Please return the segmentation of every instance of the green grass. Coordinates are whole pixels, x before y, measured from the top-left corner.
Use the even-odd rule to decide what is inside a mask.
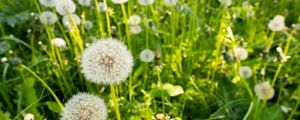
[[[166,113],[172,118],[187,120],[218,119],[231,120],[295,120],[300,118],[300,89],[299,84],[300,72],[300,53],[299,30],[293,29],[292,24],[300,23],[300,0],[248,0],[250,6],[242,7],[242,1],[234,0],[231,6],[227,8],[216,0],[179,0],[176,6],[168,6],[161,0],[156,0],[151,6],[140,6],[136,0],[130,0],[126,3],[121,5],[114,4],[109,0],[92,0],[92,5],[88,7],[81,6],[74,0],[77,4],[76,14],[84,19],[93,21],[93,29],[85,30],[83,25],[79,25],[72,31],[67,31],[62,22],[62,16],[57,14],[59,20],[53,25],[43,25],[35,16],[46,10],[55,12],[55,8],[48,8],[41,6],[38,0],[1,0],[0,5],[0,58],[7,57],[8,61],[0,64],[0,120],[23,119],[24,113],[33,113],[37,120],[47,119],[52,120],[59,119],[63,104],[75,94],[79,92],[86,92],[94,94],[104,99],[108,107],[108,119],[113,120],[120,118],[126,120],[150,120],[159,113]],[[126,44],[134,57],[134,69],[126,81],[116,85],[98,85],[86,81],[80,67],[79,58],[83,51],[86,43],[92,43],[94,38],[100,39],[109,37],[116,38]],[[269,100],[259,100],[254,91],[254,85],[268,80],[275,91],[275,96]],[[285,24],[289,29],[278,32],[272,32],[268,27],[268,22],[276,15],[283,15],[285,19]],[[135,36],[129,32],[128,17],[135,14],[141,16],[142,20],[141,26],[143,31]],[[152,63],[144,63],[139,58],[139,53],[145,49],[151,49],[157,55]],[[244,47],[248,52],[248,59],[242,61],[236,60],[232,55],[235,46]],[[251,78],[245,79],[240,76],[238,72],[240,66],[248,66],[252,68],[253,74]],[[64,49],[52,46],[51,39],[56,37],[65,38],[68,47]],[[107,12],[102,12],[98,9],[98,2],[103,2],[116,12],[112,15]],[[285,55],[292,56],[285,62],[280,62],[280,54],[276,51],[276,47],[281,47]],[[290,109],[286,114],[280,109],[282,105]],[[254,16],[247,16],[247,11],[252,11]],[[184,90],[183,94],[176,94],[176,90]],[[145,21],[150,19],[152,21],[150,25]],[[33,17],[30,13],[36,13]]]

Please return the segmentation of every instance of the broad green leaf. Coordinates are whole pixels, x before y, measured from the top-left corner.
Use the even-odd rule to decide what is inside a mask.
[[[52,111],[56,113],[60,113],[61,112],[61,108],[60,107],[57,103],[58,102],[51,101],[47,101],[46,104],[48,108]]]

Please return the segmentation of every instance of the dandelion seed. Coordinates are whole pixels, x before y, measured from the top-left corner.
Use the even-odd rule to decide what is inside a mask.
[[[6,63],[8,61],[7,57],[3,57],[2,59],[1,57],[1,62],[4,63]]]
[[[281,31],[285,29],[286,29],[284,22],[284,17],[280,15],[276,15],[268,24],[269,29],[273,31]]]
[[[91,4],[91,0],[78,0],[78,3],[83,6],[90,6]]]
[[[228,7],[229,6],[231,5],[232,1],[233,0],[219,0],[220,3]]]
[[[131,25],[137,25],[141,23],[141,19],[140,16],[136,15],[132,15],[129,17],[128,24]]]
[[[127,2],[129,0],[112,0],[113,3],[118,4],[122,4]]]
[[[236,59],[241,60],[246,60],[248,57],[248,53],[246,49],[245,48],[237,47],[235,48],[234,49],[234,57],[235,55]]]
[[[134,26],[130,26],[130,32],[133,34],[139,34],[142,30],[142,28],[138,25],[132,25]]]
[[[253,73],[251,68],[247,66],[243,66],[239,68],[239,73],[241,77],[246,79],[251,77]]]
[[[102,99],[97,96],[86,93],[79,93],[75,95],[69,100],[65,103],[65,107],[62,112],[61,115],[61,120],[106,120],[107,118],[107,114],[106,105]]]
[[[70,14],[75,12],[76,8],[76,7],[75,3],[71,0],[63,0],[59,1],[56,5],[56,11],[61,15],[65,15]]]
[[[24,115],[24,120],[34,120],[34,115],[30,113],[28,113]]]
[[[152,4],[156,1],[154,0],[138,0],[138,3],[143,6],[147,6]]]
[[[104,84],[108,84],[119,83],[123,81],[127,78],[129,74],[132,70],[133,64],[133,58],[131,54],[125,45],[117,40],[108,38],[109,39],[105,39],[99,40],[92,44],[87,48],[85,50],[83,54],[82,53],[81,63],[82,71],[86,78],[90,81],[98,84],[102,83]]]
[[[84,23],[84,25],[85,29],[90,30],[93,26],[93,25],[92,21],[86,20]]]
[[[56,39],[52,39],[51,42],[53,46],[61,48],[66,47],[66,43],[64,39],[60,38],[54,38]]]
[[[154,58],[154,54],[153,51],[150,50],[150,49],[147,49],[143,50],[140,54],[140,59],[144,62],[152,62]]]
[[[178,0],[164,0],[165,3],[170,6],[173,6],[177,4]]]
[[[40,4],[46,7],[54,7],[57,1],[55,0],[39,0]]]
[[[275,93],[274,89],[270,87],[272,86],[270,85],[269,81],[265,81],[267,82],[263,82],[259,84],[256,84],[254,90],[259,99],[264,100],[264,99],[268,99],[268,100],[274,97]],[[268,92],[269,92],[269,96],[267,97]]]
[[[48,11],[46,11],[42,13],[41,14],[39,17],[41,21],[41,23],[50,25],[55,23],[57,21],[57,17],[55,13]]]
[[[66,27],[70,29],[71,27],[72,29],[73,24],[73,20],[75,24],[78,25],[80,24],[81,20],[79,16],[75,14],[70,14],[72,15],[66,15],[64,16],[62,22],[63,20],[63,23]]]

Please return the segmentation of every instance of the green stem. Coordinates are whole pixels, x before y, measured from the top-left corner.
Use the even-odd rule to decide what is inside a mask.
[[[110,86],[111,92],[111,96],[113,100],[114,104],[114,106],[116,114],[117,120],[121,120],[119,109],[119,107],[118,100],[116,99],[118,99],[116,95],[116,92],[115,87],[117,86],[111,85]]]
[[[43,79],[42,79],[34,72],[29,68],[26,66],[22,64],[21,63],[21,67],[25,69],[29,72],[40,81],[45,88],[49,91],[56,101],[62,110],[64,108],[63,104],[61,102],[53,91]]]

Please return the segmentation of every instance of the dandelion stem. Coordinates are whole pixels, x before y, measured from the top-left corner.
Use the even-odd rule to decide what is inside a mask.
[[[43,79],[42,79],[34,72],[29,68],[26,66],[22,64],[21,63],[21,67],[25,69],[29,72],[40,81],[45,88],[49,91],[56,101],[62,110],[64,108],[63,104],[61,102],[53,91],[47,84]]]
[[[111,96],[113,100],[115,110],[116,114],[117,120],[121,120],[119,109],[118,99],[117,101],[118,97],[116,95],[116,90],[115,89],[116,85],[115,87],[112,83],[112,85],[110,85],[111,92]]]

